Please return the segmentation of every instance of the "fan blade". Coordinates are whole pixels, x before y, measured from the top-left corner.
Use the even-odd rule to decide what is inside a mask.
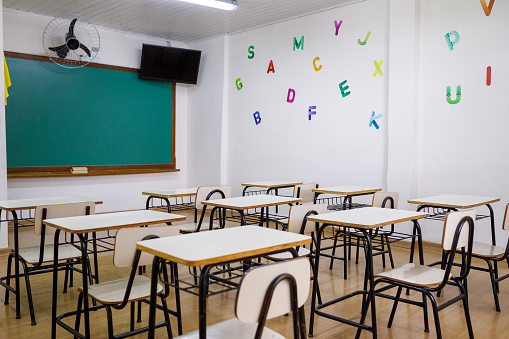
[[[65,43],[64,45],[63,45],[56,47],[49,47],[49,50],[54,51],[56,52],[58,57],[64,59],[65,59],[69,51],[69,49]]]
[[[80,45],[79,45],[81,49],[82,49],[86,52],[89,57],[91,57],[91,53],[89,49],[84,45],[80,43]]]
[[[77,20],[77,18],[76,18],[72,20],[69,26],[69,31],[66,37],[67,38],[74,37],[74,27]]]

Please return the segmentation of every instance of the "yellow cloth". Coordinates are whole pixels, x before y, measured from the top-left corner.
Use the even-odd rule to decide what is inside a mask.
[[[7,105],[7,97],[9,96],[8,91],[8,87],[12,86],[11,85],[11,82],[9,73],[5,57],[4,55],[4,69],[5,87],[5,105]]]

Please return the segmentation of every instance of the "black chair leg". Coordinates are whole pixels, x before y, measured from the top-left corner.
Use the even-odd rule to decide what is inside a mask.
[[[468,299],[468,295],[466,289],[460,284],[459,283],[460,290],[465,296],[462,301],[463,301],[463,306],[469,334],[469,338],[472,339],[474,338],[470,315],[469,312]]]
[[[424,330],[425,332],[429,332],[429,328],[428,311],[427,305],[426,294],[422,292],[423,308],[424,326]]]
[[[163,311],[167,330],[168,338],[173,338],[172,332],[169,315],[167,305],[165,298],[161,297],[161,302],[163,307]]]
[[[395,299],[391,312],[390,317],[388,322],[387,327],[391,329],[392,325],[396,311],[397,307],[402,291],[402,287],[398,287],[397,293]]]
[[[495,307],[497,312],[500,312],[500,307],[499,303],[497,287],[495,273],[493,269],[493,267],[490,261],[486,259],[485,260],[489,269],[490,279],[491,281],[493,294],[495,303]]]
[[[131,302],[130,305],[130,330],[131,332],[134,331],[134,322],[136,310],[136,302]]]
[[[7,270],[6,283],[9,287],[10,285],[11,270],[12,264],[12,260],[14,256],[12,252],[10,252],[8,258]],[[5,294],[4,305],[8,305],[9,303],[9,292],[11,292],[7,289],[6,288]],[[508,265],[509,267],[509,263],[508,261]],[[18,293],[18,291],[15,292]]]
[[[113,339],[114,338],[113,331],[113,324],[111,308],[109,305],[105,305],[106,313],[107,313],[108,331],[108,337],[109,339]]]
[[[434,317],[436,332],[437,339],[442,339],[442,337],[440,323],[438,312],[438,307],[435,299],[428,291],[426,294],[429,299],[430,299],[432,306]]]
[[[175,265],[173,271],[175,275],[175,296],[176,302],[177,322],[177,327],[179,335],[183,335],[182,324],[182,316],[180,298],[179,278],[178,275],[178,265],[175,263],[170,263],[171,266]]]
[[[387,235],[383,235],[386,239],[386,243],[388,251],[389,258],[391,265],[392,270],[395,267],[393,257],[389,239]]]
[[[77,309],[75,323],[75,328],[76,332],[80,332],[79,331],[80,324],[81,312],[83,297],[83,293],[80,293],[78,299]],[[74,339],[76,339],[79,337],[75,336]]]
[[[19,261],[21,262],[23,268],[26,285],[27,295],[30,313],[31,319],[31,324],[36,326],[35,313],[31,291],[31,287],[30,283],[29,276],[28,268],[26,264],[23,260]]]
[[[339,229],[334,236],[334,241],[332,251],[332,257],[333,255],[334,257],[337,244],[337,239],[339,235]],[[331,257],[330,262],[329,269],[332,269],[333,267],[333,263],[334,259],[335,258]]]

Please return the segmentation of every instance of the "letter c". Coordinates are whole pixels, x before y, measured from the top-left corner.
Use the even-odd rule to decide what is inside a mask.
[[[322,67],[322,65],[319,65],[319,67],[316,66],[316,61],[319,61],[320,59],[321,58],[317,57],[313,59],[313,66],[316,72],[320,71]]]

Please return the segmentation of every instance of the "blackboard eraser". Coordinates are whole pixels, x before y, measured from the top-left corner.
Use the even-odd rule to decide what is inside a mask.
[[[87,174],[88,172],[88,168],[86,167],[71,167],[70,171],[71,171],[72,174]]]

